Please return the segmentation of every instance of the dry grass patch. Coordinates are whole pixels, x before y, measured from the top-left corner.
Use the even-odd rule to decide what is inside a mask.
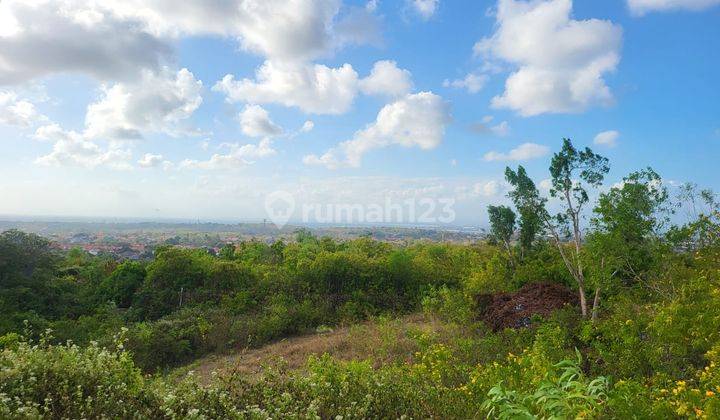
[[[188,366],[175,370],[173,377],[183,376],[191,371],[203,382],[207,382],[212,376],[213,371],[223,374],[234,372],[248,378],[257,378],[265,366],[280,363],[290,370],[302,369],[311,355],[319,356],[327,353],[338,360],[371,360],[375,366],[396,362],[410,362],[423,343],[428,341],[443,342],[458,334],[458,326],[447,324],[433,317],[421,314],[414,314],[396,319],[378,318],[363,323],[301,336],[286,338],[259,348],[245,349],[226,355],[212,355],[201,359]]]

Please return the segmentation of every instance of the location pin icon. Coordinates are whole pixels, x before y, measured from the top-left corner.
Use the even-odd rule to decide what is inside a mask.
[[[266,213],[271,221],[278,229],[282,229],[287,223],[292,215],[295,208],[295,200],[292,194],[285,191],[275,191],[265,196],[265,207]]]

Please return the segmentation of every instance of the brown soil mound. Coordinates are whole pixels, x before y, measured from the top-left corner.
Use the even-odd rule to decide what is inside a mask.
[[[555,310],[565,306],[577,304],[578,299],[577,294],[565,286],[555,283],[530,283],[513,293],[500,293],[492,295],[481,295],[476,298],[477,305],[480,310],[480,317],[494,332],[507,328],[518,328],[530,326],[532,315],[548,316]]]

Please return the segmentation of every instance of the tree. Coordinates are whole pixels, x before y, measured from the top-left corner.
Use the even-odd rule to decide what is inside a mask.
[[[225,243],[220,249],[220,251],[218,255],[220,259],[227,260],[233,260],[235,257],[236,248],[234,244],[230,243]]]
[[[58,257],[52,249],[49,241],[37,235],[25,233],[18,230],[8,230],[0,234],[0,335],[22,324],[22,318],[31,312],[45,316],[51,315],[55,309],[52,304],[57,295],[53,293],[53,283],[56,264]]]
[[[521,254],[521,260],[532,247],[536,237],[542,231],[542,221],[541,216],[545,211],[545,199],[540,197],[539,192],[531,178],[529,178],[523,166],[518,166],[517,172],[513,171],[509,168],[506,168],[505,175],[506,179],[514,188],[508,195],[512,199],[514,204],[520,215],[519,229],[520,227],[519,238]]]
[[[599,188],[609,170],[609,164],[608,159],[595,153],[588,147],[579,151],[573,146],[570,139],[564,138],[562,150],[555,154],[551,161],[550,170],[552,186],[550,190],[550,196],[561,199],[562,205],[562,210],[554,216],[556,223],[548,220],[547,225],[566,265],[571,274],[578,284],[582,316],[587,317],[588,313],[585,292],[585,279],[581,257],[582,235],[580,224],[583,208],[589,202],[588,188]],[[560,230],[571,234],[574,250],[570,256],[565,252],[561,242]]]
[[[137,291],[143,283],[146,275],[145,267],[141,263],[130,261],[126,261],[121,264],[106,278],[101,281],[97,291],[98,299],[102,302],[112,301],[120,308],[129,308],[131,305]]]
[[[668,238],[676,247],[685,249],[687,251],[695,251],[712,246],[720,246],[720,202],[716,193],[709,189],[698,190],[697,184],[685,183],[679,187],[677,207],[686,211],[687,223],[677,227],[673,226],[668,233]]]
[[[617,276],[624,279],[637,280],[652,264],[652,245],[668,218],[662,214],[668,212],[667,204],[669,196],[666,188],[662,186],[661,178],[654,170],[648,168],[632,173],[624,178],[622,184],[600,195],[594,211],[596,215],[592,220],[593,232],[587,237],[587,245],[593,258],[601,260],[597,264],[597,275],[592,314],[596,320],[600,297],[601,288],[608,288],[611,280]]]
[[[155,258],[148,266],[144,282],[137,292],[132,306],[136,315],[141,319],[157,319],[170,313],[188,303],[196,303],[206,294],[206,282],[213,258],[202,250],[188,250],[176,248],[165,248],[156,252]]]
[[[581,256],[582,234],[580,223],[584,208],[589,200],[588,188],[598,188],[609,170],[608,159],[597,154],[588,148],[578,151],[569,139],[563,139],[563,146],[560,152],[556,153],[551,160],[550,170],[552,187],[549,192],[551,196],[561,201],[561,211],[551,217],[545,206],[547,200],[541,197],[535,185],[521,166],[514,172],[510,168],[506,168],[506,178],[513,188],[509,195],[519,209],[523,209],[539,221],[549,233],[563,260],[566,267],[578,286],[582,316],[587,318],[588,310],[585,292],[585,278]],[[568,251],[564,245],[563,239],[570,237],[574,247]]]
[[[488,210],[491,232],[491,237],[504,245],[508,254],[509,261],[514,265],[514,259],[512,249],[510,242],[515,231],[516,220],[516,216],[512,209],[506,206],[497,206],[489,205]]]

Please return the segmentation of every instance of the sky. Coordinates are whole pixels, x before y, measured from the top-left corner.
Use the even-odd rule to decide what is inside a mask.
[[[268,197],[291,197],[294,205],[289,220],[305,219],[308,206],[385,206],[394,202],[438,212],[450,202],[454,224],[485,225],[487,204],[507,203],[504,167],[524,165],[542,191],[547,189],[549,159],[566,137],[611,159],[608,187],[632,171],[652,166],[671,188],[685,181],[720,190],[717,166],[720,150],[720,0],[537,0],[533,1],[351,0],[4,0],[0,2],[0,216],[64,216],[210,220],[260,220],[268,215]]]

